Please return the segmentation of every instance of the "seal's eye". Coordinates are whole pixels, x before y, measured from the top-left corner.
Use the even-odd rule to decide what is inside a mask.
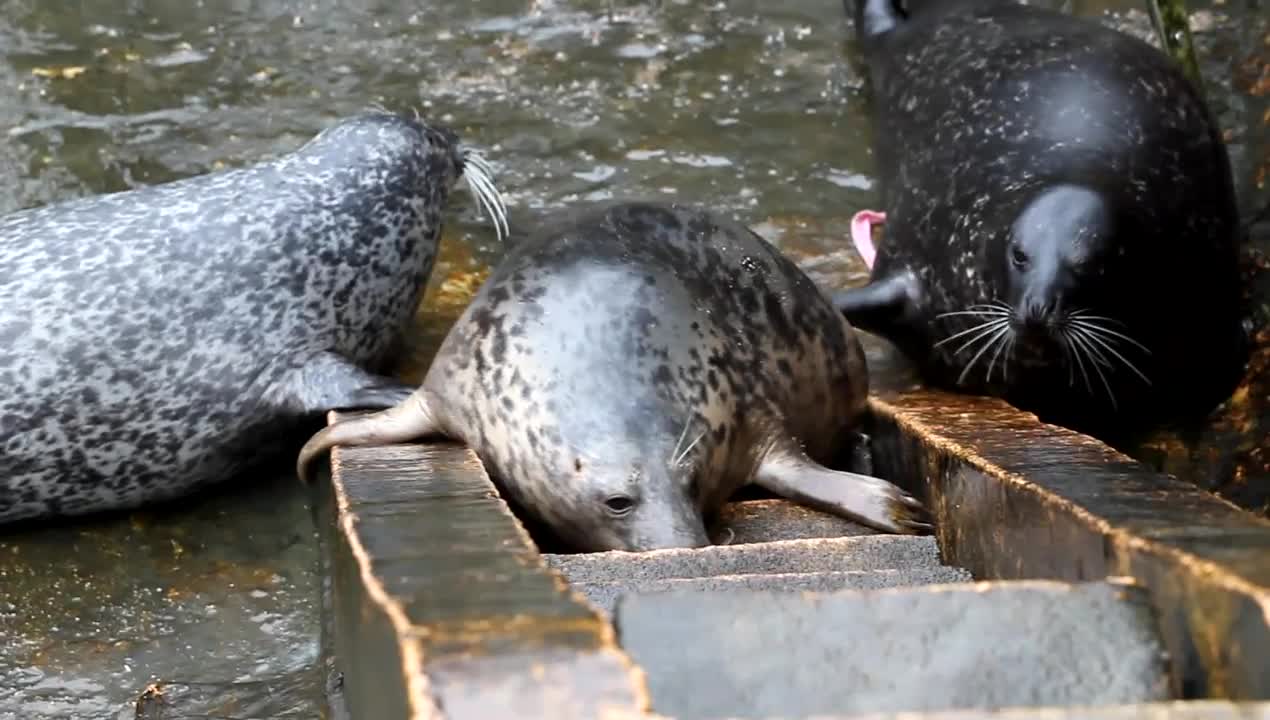
[[[623,516],[631,512],[635,506],[635,502],[631,497],[624,495],[615,495],[607,498],[604,503],[609,513],[615,516]]]
[[[1026,269],[1028,262],[1028,258],[1025,252],[1018,246],[1016,245],[1011,247],[1010,253],[1011,261],[1016,268],[1021,269]]]

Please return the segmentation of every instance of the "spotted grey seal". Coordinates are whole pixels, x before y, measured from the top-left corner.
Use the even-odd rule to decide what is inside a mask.
[[[336,445],[371,445],[406,441],[431,435],[461,440],[474,450],[511,500],[563,542],[579,550],[640,549],[707,545],[706,522],[736,490],[749,483],[895,533],[925,529],[919,504],[893,484],[871,476],[827,469],[824,465],[865,413],[868,378],[864,355],[852,328],[799,268],[746,227],[689,206],[616,202],[570,213],[512,247],[445,338],[418,392],[390,410],[338,422],[320,431],[304,446],[297,463],[301,479],[316,456]]]
[[[854,9],[858,47],[867,66],[875,116],[873,144],[884,209],[882,217],[857,217],[856,245],[869,251],[868,225],[884,216],[884,233],[868,285],[835,294],[834,302],[856,327],[887,337],[918,365],[933,384],[1001,397],[1056,423],[1107,433],[1145,421],[1201,416],[1224,398],[1238,380],[1247,352],[1238,287],[1236,201],[1226,149],[1206,104],[1169,57],[1137,39],[1090,20],[1006,0],[911,1],[903,13],[889,0],[859,0]]]
[[[414,389],[376,373],[415,311],[436,254],[442,211],[453,184],[464,177],[491,214],[506,222],[482,156],[460,146],[453,132],[415,119],[375,111],[336,123],[295,151],[271,161],[146,188],[47,205],[0,217],[0,448],[0,522],[128,508],[181,495],[243,471],[329,408],[390,408]]]

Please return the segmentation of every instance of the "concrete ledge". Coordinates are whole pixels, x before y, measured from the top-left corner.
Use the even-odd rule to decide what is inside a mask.
[[[1206,700],[1096,706],[1080,706],[1040,708],[1013,708],[994,711],[976,710],[963,710],[922,713],[875,713],[840,716],[819,715],[801,718],[797,720],[1270,720],[1270,703],[1235,703],[1224,701]],[[794,718],[768,718],[764,720],[795,720]]]
[[[874,470],[926,500],[935,514],[944,561],[967,569],[980,579],[1050,578],[1077,581],[1121,575],[1133,576],[1150,589],[1172,659],[1174,694],[1184,698],[1270,699],[1270,524],[1192,485],[1151,470],[1092,438],[1042,423],[1000,401],[925,390],[883,392],[871,400]]]
[[[789,540],[758,544],[662,549],[639,553],[616,551],[582,554],[543,555],[549,565],[563,574],[571,583],[630,582],[725,575],[859,571],[940,566],[939,550],[933,537],[879,535],[873,536]]]
[[[806,573],[749,574],[667,579],[628,582],[620,581],[612,582],[573,584],[576,589],[601,610],[610,613],[621,596],[628,593],[647,594],[667,592],[719,592],[759,590],[785,592],[830,592],[844,590],[859,590],[926,585],[942,583],[971,582],[970,573],[958,568],[942,567],[920,567],[912,569]]]
[[[320,482],[319,524],[329,587],[324,590],[324,647],[341,679],[335,684],[351,718],[433,718],[491,720],[497,718],[636,717],[648,706],[642,675],[617,646],[611,626],[545,566],[530,539],[496,491],[475,454],[457,444],[441,443],[334,449],[329,482]]]
[[[781,499],[733,501],[723,507],[711,532],[712,541],[717,544],[736,545],[782,540],[877,535],[881,532],[847,519]]]
[[[732,591],[628,595],[619,600],[613,615],[623,645],[647,671],[654,707],[662,714],[684,720],[861,713],[1160,701],[1170,699],[1166,667],[1153,613],[1142,588],[1107,582],[1075,584],[1030,581],[942,585],[828,593]]]

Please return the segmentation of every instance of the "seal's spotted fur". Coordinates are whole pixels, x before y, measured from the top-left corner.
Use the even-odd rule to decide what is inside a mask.
[[[338,123],[298,150],[273,161],[143,189],[49,205],[0,219],[0,522],[129,507],[179,495],[236,473],[277,444],[304,418],[333,407],[387,407],[409,394],[410,389],[366,371],[377,369],[411,318],[433,265],[446,197],[460,175],[483,172],[484,161],[467,158],[450,131],[378,111]],[[474,182],[488,193],[488,177]]]
[[[848,12],[854,11],[858,43],[868,67],[876,116],[874,144],[886,223],[869,286],[842,293],[834,299],[855,326],[893,339],[935,384],[1002,397],[1047,419],[1109,436],[1143,421],[1205,413],[1234,388],[1246,357],[1237,266],[1238,221],[1227,152],[1209,109],[1171,58],[1139,40],[1094,21],[1009,0],[954,0],[910,2],[902,13],[892,0],[845,0]]]
[[[852,329],[797,266],[747,228],[690,207],[631,203],[585,212],[515,246],[496,269],[446,338],[421,388],[410,399],[387,411],[324,428],[302,451],[298,467],[303,478],[308,461],[333,445],[393,442],[438,433],[467,442],[514,500],[577,549],[642,549],[707,543],[702,515],[711,515],[740,486],[752,481],[779,493],[821,505],[885,529],[904,532],[924,527],[915,517],[916,503],[887,481],[821,467],[864,413],[868,384],[864,355]]]

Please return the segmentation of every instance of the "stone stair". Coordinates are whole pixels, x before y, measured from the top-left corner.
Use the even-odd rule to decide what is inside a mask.
[[[1035,581],[978,583],[963,569],[942,564],[935,538],[887,535],[781,500],[748,500],[728,506],[712,534],[722,544],[706,548],[543,556],[579,593],[613,620],[619,643],[645,674],[654,712],[678,720],[847,718],[876,713],[979,711],[1004,708],[1041,713],[1035,717],[1093,717],[1089,714],[1047,715],[1066,706],[1105,707],[1169,700],[1168,664],[1145,592],[1116,582],[1070,583]]]

